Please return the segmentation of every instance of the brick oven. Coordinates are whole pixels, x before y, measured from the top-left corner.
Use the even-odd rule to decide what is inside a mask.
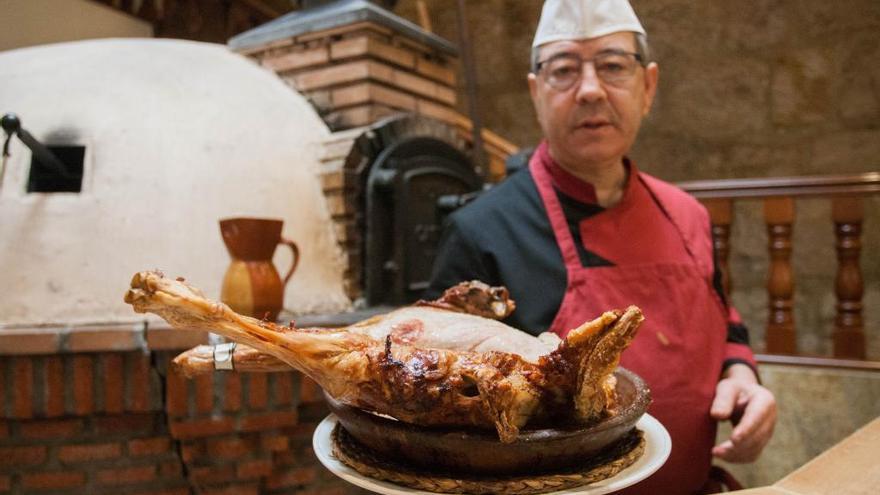
[[[425,287],[444,215],[473,196],[485,185],[504,177],[504,159],[517,148],[488,130],[481,133],[487,163],[481,166],[474,163],[472,122],[456,110],[457,49],[453,44],[366,0],[326,1],[306,10],[294,12],[231,39],[228,46],[272,71],[299,93],[305,95],[334,133],[326,140],[320,175],[346,265],[345,282],[347,296],[369,307],[401,304],[414,301]]]
[[[307,287],[341,274],[340,290],[347,307],[383,308],[412,301],[425,285],[443,217],[504,174],[504,159],[516,148],[486,129],[481,134],[486,163],[475,167],[471,121],[456,111],[456,47],[368,1],[344,1],[295,12],[232,39],[228,46],[276,74],[271,83],[254,76],[222,94],[211,93],[218,84],[197,85],[195,90],[212,104],[197,108],[198,125],[241,126],[240,140],[210,140],[191,149],[211,156],[206,170],[220,170],[230,181],[261,197],[258,206],[233,194],[219,202],[198,201],[198,208],[149,213],[156,218],[177,218],[177,229],[188,236],[169,243],[175,232],[140,230],[132,243],[147,239],[149,249],[132,249],[116,267],[117,256],[106,256],[128,241],[117,239],[113,251],[95,251],[95,259],[58,261],[85,264],[83,271],[97,277],[84,282],[96,300],[77,299],[58,276],[41,286],[27,283],[58,269],[48,260],[4,281],[5,288],[24,293],[33,285],[41,291],[33,308],[48,311],[34,321],[24,304],[0,320],[0,493],[107,494],[123,491],[133,494],[340,494],[361,492],[322,469],[310,449],[314,427],[327,413],[319,387],[295,371],[269,374],[226,372],[186,379],[169,364],[178,352],[209,341],[203,332],[172,331],[161,321],[137,318],[119,302],[126,279],[118,274],[160,265],[174,275],[183,274],[215,297],[219,292],[203,281],[219,284],[226,257],[215,225],[217,212],[238,201],[241,212],[265,215],[272,195],[282,194],[285,218],[302,232],[330,232],[319,236],[310,256],[338,256],[330,262],[307,262],[313,271],[295,275],[291,298],[308,303],[294,309],[299,323],[341,323],[359,313],[342,313],[333,284],[322,292]],[[84,144],[83,188],[80,195],[33,197],[14,190],[22,179],[21,150],[15,147],[0,194],[0,229],[33,246],[51,247],[40,231],[6,219],[20,211],[27,222],[50,213],[67,220],[89,205],[112,204],[98,184],[111,168],[104,134],[76,134],[73,124],[54,134],[36,126],[42,115],[21,110],[24,125],[41,139],[58,138],[57,144]],[[155,141],[141,161],[173,168],[185,162],[184,179],[197,157],[173,147],[173,163],[166,165],[168,144],[157,140],[176,133],[192,138],[191,127],[173,128],[179,120],[142,116]],[[287,147],[302,152],[285,163],[270,162],[273,181],[252,180],[254,153],[245,144],[268,149],[265,134],[289,135]],[[164,54],[155,46],[121,46],[129,52],[130,72],[139,64],[158,64],[160,71],[132,79],[160,86],[182,79],[175,70],[161,70]],[[183,46],[154,41],[163,50],[183,50],[201,79],[229,80],[232,74],[199,65],[219,55],[217,47]],[[118,238],[141,224],[117,210],[101,210],[86,230],[115,231]],[[168,196],[187,198],[209,188],[216,197],[220,174],[207,173],[164,189]],[[118,189],[133,177],[151,186],[169,174],[150,175],[149,168],[134,170],[130,155],[119,160],[127,165],[108,182]],[[98,43],[74,47],[59,60],[75,60],[80,68],[105,60],[107,46]],[[266,92],[259,110],[236,107],[232,120],[214,110],[235,104],[228,95],[250,91]],[[266,129],[279,108],[292,109],[301,128]],[[105,321],[61,319],[85,310],[108,315]],[[153,204],[157,199],[121,194],[119,205]],[[236,73],[255,69],[253,63],[226,62]],[[84,243],[81,227],[59,237]],[[100,132],[107,132],[107,113],[94,113]],[[121,130],[108,143],[147,133]],[[315,182],[315,195],[290,188]],[[45,108],[47,121],[59,120],[59,109]],[[63,111],[82,121],[89,111]],[[195,252],[201,266],[180,259]],[[170,252],[157,261],[143,255]],[[304,112],[300,95],[315,109]],[[21,295],[10,291],[5,297],[8,303]],[[211,239],[206,248],[195,239]]]

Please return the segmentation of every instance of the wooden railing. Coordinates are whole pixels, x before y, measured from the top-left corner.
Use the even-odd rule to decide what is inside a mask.
[[[740,199],[758,199],[763,201],[764,220],[767,228],[770,261],[767,285],[769,312],[766,333],[766,353],[797,355],[796,332],[793,311],[794,278],[791,261],[792,245],[792,227],[795,217],[795,199],[806,197],[829,197],[832,203],[832,221],[835,226],[836,248],[838,265],[835,284],[837,303],[833,337],[833,354],[835,358],[865,359],[866,355],[865,335],[862,314],[863,278],[860,263],[862,225],[864,218],[863,197],[880,193],[880,171],[853,175],[789,177],[758,179],[740,179],[684,182],[677,184],[696,197],[708,208],[712,221],[712,232],[722,274],[725,291],[730,292],[731,278],[729,263],[731,226],[733,221],[733,203]]]

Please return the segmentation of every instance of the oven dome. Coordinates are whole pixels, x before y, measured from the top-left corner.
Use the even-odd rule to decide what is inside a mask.
[[[258,216],[284,219],[283,235],[299,243],[302,260],[285,293],[285,307],[297,313],[338,311],[350,305],[342,286],[343,265],[318,177],[319,154],[329,130],[305,99],[273,74],[221,45],[174,40],[112,39],[45,45],[0,53],[0,113],[15,112],[25,128],[47,146],[84,146],[82,187],[79,193],[27,193],[31,153],[17,138],[12,140],[0,193],[0,325],[120,321],[139,319],[121,299],[131,275],[138,270],[159,268],[170,276],[183,276],[216,299],[229,258],[219,234],[218,219],[233,216]],[[278,248],[274,262],[282,274],[288,265],[290,253]]]

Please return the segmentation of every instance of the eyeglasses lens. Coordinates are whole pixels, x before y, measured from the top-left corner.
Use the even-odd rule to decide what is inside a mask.
[[[577,56],[567,55],[553,58],[547,61],[544,68],[545,80],[553,89],[564,90],[571,88],[582,76],[584,63],[592,63],[597,77],[604,83],[612,85],[618,85],[626,82],[633,76],[638,66],[638,62],[633,54],[625,53],[605,53],[598,55],[591,60],[584,60]]]

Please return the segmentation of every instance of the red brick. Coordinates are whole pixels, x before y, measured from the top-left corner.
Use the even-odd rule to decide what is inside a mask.
[[[130,376],[128,376],[130,388],[129,409],[130,411],[144,412],[150,410],[150,367],[149,356],[144,354],[136,354],[131,360]]]
[[[159,489],[160,490],[152,489],[147,491],[130,493],[130,495],[191,495],[192,492],[188,486],[183,486],[175,488]]]
[[[33,417],[33,362],[31,358],[27,357],[21,357],[19,358],[13,358],[13,396],[12,413],[11,417],[18,418],[29,418]]]
[[[173,478],[177,478],[181,477],[182,473],[183,467],[182,463],[178,460],[169,461],[163,462],[158,465],[158,474],[160,478],[164,479]]]
[[[356,36],[365,32],[376,33],[385,38],[389,37],[393,34],[392,30],[371,21],[361,21],[337,27],[329,28],[298,35],[294,41],[298,44],[303,44],[315,41],[322,41],[343,36]],[[266,44],[264,49],[268,49],[274,45]]]
[[[262,434],[260,449],[275,452],[284,451],[289,448],[289,438],[279,433],[273,433],[269,434]]]
[[[234,412],[241,409],[242,395],[242,379],[240,373],[227,373],[223,376],[225,377],[224,392],[224,411]]]
[[[241,479],[252,479],[267,476],[272,473],[273,465],[271,459],[260,459],[243,462],[238,464],[236,469],[238,478]]]
[[[57,439],[71,437],[80,434],[83,430],[84,424],[82,419],[76,418],[71,419],[63,419],[22,422],[19,426],[20,436],[31,439]]]
[[[268,382],[266,373],[250,373],[248,376],[249,381],[248,394],[248,405],[254,409],[265,409],[268,401],[268,393],[267,386]]]
[[[166,379],[166,409],[168,414],[173,417],[177,417],[186,415],[188,411],[188,401],[187,386],[188,382],[183,375],[176,372],[172,368],[169,372]]]
[[[314,431],[318,423],[316,422],[310,422],[304,421],[292,427],[283,429],[284,431],[290,438],[292,442],[300,441],[311,446]]]
[[[274,387],[273,398],[276,406],[286,406],[293,403],[293,377],[292,373],[276,373],[273,375],[274,381]]]
[[[296,490],[296,495],[349,495],[351,491],[350,485],[344,484],[344,482],[334,482],[316,489],[300,491],[302,490]]]
[[[316,49],[287,53],[277,56],[272,56],[264,58],[261,62],[262,65],[276,72],[282,72],[299,68],[326,63],[329,59],[328,51],[326,47],[321,47]]]
[[[229,465],[192,467],[189,471],[189,476],[192,481],[201,484],[219,484],[236,480],[236,474],[234,464]]]
[[[186,421],[175,421],[170,424],[170,430],[173,437],[179,439],[189,439],[233,432],[235,427],[233,418],[219,418],[217,419],[209,419]]]
[[[195,379],[195,400],[197,413],[202,414],[209,414],[213,408],[213,374],[210,373],[197,376]]]
[[[51,328],[47,329],[6,329],[0,333],[0,355],[8,356],[11,355],[45,355],[57,353],[59,350],[60,336],[62,329],[58,328]]]
[[[95,478],[98,483],[104,485],[114,485],[144,483],[156,479],[156,467],[152,465],[141,466],[122,468],[116,468],[100,470],[96,472]]]
[[[11,476],[5,475],[0,475],[0,492],[5,492],[11,490]]]
[[[300,91],[307,91],[339,84],[367,79],[371,76],[384,75],[386,80],[391,77],[391,67],[364,60],[362,61],[350,62],[319,68],[296,74],[292,79],[294,88]]]
[[[178,330],[169,327],[155,328],[147,328],[146,335],[146,341],[149,349],[154,351],[167,350],[184,350],[208,342],[208,333],[203,331]]]
[[[323,402],[323,390],[319,385],[310,378],[304,375],[301,375],[300,384],[300,398],[303,403],[318,402]]]
[[[43,463],[47,457],[47,448],[44,446],[20,446],[16,447],[0,447],[0,467],[22,466],[29,465],[37,465]]]
[[[45,373],[44,392],[46,417],[55,417],[65,415],[64,404],[65,375],[63,361],[60,356],[47,356],[44,361]]]
[[[293,469],[275,473],[269,476],[266,481],[266,488],[272,490],[287,487],[304,485],[309,484],[315,481],[317,477],[317,470],[313,467]]]
[[[299,453],[292,450],[288,450],[281,452],[277,452],[272,456],[277,467],[285,469],[290,466],[297,466],[302,465],[302,457]]]
[[[95,433],[100,434],[150,434],[154,431],[155,416],[149,413],[145,414],[138,414],[131,413],[123,415],[97,416],[93,417],[93,428]]]
[[[118,328],[80,327],[70,332],[66,343],[68,351],[75,352],[114,351],[135,350],[140,348],[139,332],[131,328]]]
[[[181,443],[181,456],[183,461],[189,463],[206,456],[207,454],[206,448],[204,440],[198,440],[194,441],[186,441]]]
[[[259,489],[258,485],[252,484],[236,484],[232,485],[219,487],[205,487],[200,490],[201,495],[259,495]]]
[[[117,414],[123,412],[124,408],[124,380],[125,373],[123,355],[116,353],[109,353],[102,355],[104,390],[104,412],[112,414]]]
[[[82,355],[75,355],[73,358],[73,384],[74,412],[80,415],[89,415],[94,409],[94,365],[92,356]]]
[[[449,123],[453,123],[457,120],[459,116],[455,109],[449,106],[435,103],[424,99],[419,99],[417,103],[417,113]]]
[[[122,453],[121,445],[117,443],[104,443],[100,444],[64,445],[58,448],[58,459],[63,463],[80,463],[119,457]]]
[[[445,66],[433,63],[425,59],[421,58],[416,60],[416,71],[421,74],[444,83],[448,86],[455,87],[456,75],[454,70]]]
[[[59,471],[55,472],[46,472],[27,474],[22,475],[21,480],[23,489],[55,489],[79,487],[84,485],[86,480],[85,473],[73,471]]]
[[[242,417],[240,421],[240,429],[243,431],[256,431],[270,429],[281,428],[296,425],[298,420],[297,411],[282,411],[273,413],[259,414],[252,414]]]
[[[256,449],[255,441],[248,439],[236,437],[230,438],[223,438],[207,440],[206,445],[207,455],[213,458],[228,459],[240,458]]]
[[[166,453],[171,450],[171,443],[169,438],[163,437],[156,437],[154,438],[147,438],[135,439],[128,442],[128,449],[129,455],[137,457],[155,455]]]

